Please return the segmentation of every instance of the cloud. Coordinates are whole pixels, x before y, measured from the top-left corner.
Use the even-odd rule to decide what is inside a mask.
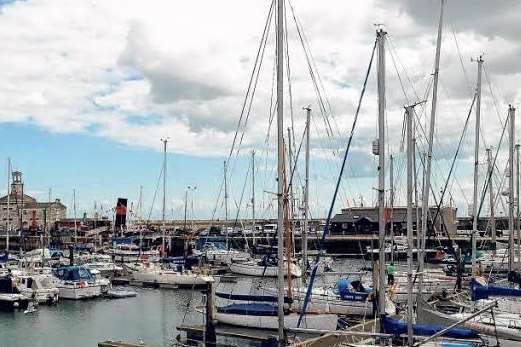
[[[29,123],[51,132],[84,134],[106,138],[122,144],[159,150],[161,137],[171,137],[170,151],[199,156],[221,156],[227,154],[232,143],[269,6],[268,2],[235,0],[223,2],[197,0],[186,2],[102,0],[31,0],[1,3],[0,22],[0,96],[0,122]],[[298,35],[288,7],[288,31],[294,125],[297,139],[304,129],[305,115],[301,108],[311,104],[313,111],[312,139],[316,155],[344,150],[374,41],[374,23],[383,23],[389,34],[387,44],[387,119],[389,152],[398,153],[402,141],[403,105],[428,98],[418,122],[426,126],[429,112],[439,0],[366,1],[356,3],[338,0],[331,0],[327,6],[312,0],[293,2],[320,75],[320,82],[332,108],[326,119],[322,116]],[[435,151],[435,156],[442,161],[440,172],[445,170],[444,162],[451,158],[465,120],[476,81],[476,64],[469,60],[484,52],[486,73],[483,88],[483,136],[488,146],[497,142],[501,128],[496,113],[505,118],[506,105],[520,98],[518,83],[521,74],[520,51],[519,1],[448,1],[441,60]],[[257,87],[243,141],[243,154],[253,147],[262,148],[266,138],[274,139],[274,124],[269,122],[273,103],[274,44],[272,24]],[[348,164],[349,177],[373,177],[371,143],[376,137],[376,66],[373,66],[359,120],[352,157]],[[473,156],[471,122],[462,156],[463,162]],[[285,128],[290,124],[289,89],[285,84]],[[332,166],[331,175],[335,173],[339,162],[335,156]],[[326,122],[330,124],[335,136],[329,137]]]

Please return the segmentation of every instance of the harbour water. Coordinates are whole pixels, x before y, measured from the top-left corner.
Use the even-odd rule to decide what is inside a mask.
[[[71,301],[61,300],[57,306],[39,306],[35,313],[25,314],[21,311],[12,313],[0,312],[0,347],[62,347],[96,347],[97,343],[105,339],[122,340],[129,342],[137,342],[142,341],[149,346],[160,347],[168,346],[177,334],[174,327],[183,322],[194,323],[202,321],[202,315],[186,309],[187,305],[191,307],[201,302],[201,293],[196,290],[166,290],[134,288],[138,293],[137,297],[114,300],[100,299],[85,301]]]
[[[157,289],[132,287],[138,293],[137,297],[113,300],[101,299],[82,301],[61,300],[56,306],[40,305],[34,313],[26,314],[22,311],[12,312],[0,312],[0,347],[96,347],[98,342],[109,339],[137,343],[141,342],[152,347],[168,347],[177,335],[176,326],[183,324],[202,324],[204,316],[196,311],[196,307],[202,305],[202,294],[200,290],[180,289]],[[216,290],[227,292],[258,292],[264,289],[276,287],[276,281],[272,278],[239,277],[237,283],[219,283]],[[367,263],[356,259],[335,260],[334,269],[340,271],[356,271]],[[319,285],[329,284],[331,279],[321,277],[317,279]]]

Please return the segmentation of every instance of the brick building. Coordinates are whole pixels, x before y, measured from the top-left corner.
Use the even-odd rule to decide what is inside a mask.
[[[22,174],[19,170],[12,173],[13,180],[9,194],[0,198],[0,230],[6,230],[9,224],[9,230],[20,230],[20,229],[37,231],[38,230],[53,230],[56,222],[66,217],[66,206],[61,203],[59,198],[52,202],[39,202],[34,198],[24,193],[24,184],[22,178]]]

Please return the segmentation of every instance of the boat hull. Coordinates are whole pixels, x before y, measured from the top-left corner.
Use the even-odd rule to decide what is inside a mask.
[[[217,320],[221,323],[250,328],[263,329],[269,329],[273,330],[278,329],[278,316],[263,316],[247,315],[227,313],[218,313],[216,315]],[[338,320],[336,315],[326,314],[306,314],[299,328],[327,330],[336,330]],[[297,328],[300,315],[297,313],[291,313],[284,316],[284,324],[285,328]]]
[[[232,263],[229,267],[231,272],[242,275],[261,277],[277,277],[278,273],[278,266],[265,266],[252,263],[248,262],[246,263]],[[299,267],[291,263],[291,273],[293,277],[298,278],[302,275],[301,271]],[[287,266],[285,266],[284,276],[287,277]]]
[[[75,286],[67,286],[59,287],[59,298],[63,299],[72,300],[79,300],[95,298],[101,296],[101,287],[98,285],[90,285],[85,287]]]
[[[209,280],[209,276],[204,276],[192,273],[181,273],[165,271],[153,271],[149,272],[145,271],[137,271],[132,274],[132,279],[137,282],[141,282],[144,284],[153,284],[161,286],[192,287],[196,287],[205,286]]]
[[[29,301],[27,298],[23,297],[23,295],[19,294],[0,294],[0,311],[13,311],[17,309],[25,309],[28,307]]]

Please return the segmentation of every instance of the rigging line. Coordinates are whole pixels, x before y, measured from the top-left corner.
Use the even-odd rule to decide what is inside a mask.
[[[269,29],[269,23],[271,23],[271,20],[274,9],[275,0],[272,0],[266,20],[264,27],[263,33],[261,37],[261,41],[258,48],[255,60],[253,69],[251,73],[247,90],[242,106],[241,112],[239,120],[230,151],[228,157],[230,158],[233,152],[237,137],[238,131],[239,131],[246,106],[254,78],[255,72],[256,72],[259,59],[264,41],[264,37],[266,36]]]
[[[301,23],[292,5],[290,0],[288,0],[292,8],[292,12],[296,21],[296,23],[300,28],[305,45],[309,53],[311,60],[312,66],[316,72],[316,76],[318,81],[318,88],[322,90],[322,94],[324,95],[323,99],[324,99],[336,129],[339,129],[336,119],[333,115],[333,111],[325,88],[314,57],[310,46],[309,41]],[[340,136],[340,132],[336,135]],[[329,119],[328,122],[329,124]]]
[[[418,119],[417,123],[417,128],[421,131],[417,134],[422,135],[423,133],[423,137],[419,136],[415,139],[420,140],[417,143],[419,152],[425,154],[425,147],[422,151],[422,147],[428,145],[421,142],[423,141],[427,141],[427,138],[424,126],[422,125],[419,117],[415,111],[416,117]],[[461,192],[468,205],[468,199],[458,178],[454,177],[455,182],[458,186]],[[432,180],[432,186],[437,185],[439,180],[436,174],[436,170],[434,170]],[[435,163],[437,162],[437,156],[432,152],[432,157]],[[435,137],[439,142],[439,137],[435,133]]]
[[[489,90],[490,94],[491,94],[496,112],[497,115],[500,123],[503,126],[504,121],[502,120],[498,105],[497,99],[494,92],[493,93],[491,81],[489,78],[487,70],[485,68],[485,64],[483,64],[483,69],[485,77]]]
[[[254,83],[253,88],[249,102],[248,109],[245,120],[242,127],[242,132],[235,156],[236,158],[239,154],[242,144],[244,135],[246,131],[246,127],[251,113],[251,109],[253,104],[253,100],[257,87],[260,74],[260,70],[261,70],[264,59],[264,55],[266,46],[269,36],[269,31],[268,31],[265,38],[262,48],[262,50]],[[270,19],[271,22],[271,16]],[[232,171],[233,174],[233,168]]]
[[[311,52],[307,50],[304,41],[305,41],[304,37],[303,30],[300,26],[298,21],[293,7],[290,1],[288,0],[290,6],[297,31],[304,53],[308,67],[308,71],[312,80],[315,91],[319,102],[318,104],[321,111],[325,114],[327,114],[326,108],[324,104],[324,99],[320,90],[313,68],[312,60],[312,56]],[[328,119],[324,116],[324,120],[326,127],[326,131],[332,134],[334,133]],[[315,72],[318,74],[318,71]]]
[[[272,0],[267,16],[264,27],[260,42],[258,47],[254,64],[250,77],[246,93],[242,104],[240,116],[237,125],[231,147],[228,156],[229,160],[233,154],[239,132],[240,131],[245,109],[249,99],[254,97],[250,93],[253,81],[254,81],[256,72],[257,70],[257,76],[260,69],[258,65],[260,55],[263,51],[263,46],[265,47],[270,24],[273,16],[275,0]],[[221,184],[218,195],[218,200],[216,201],[215,210],[213,214],[212,219],[213,220],[223,188],[223,184]]]
[[[462,56],[459,45],[454,28],[453,24],[451,22],[450,25],[451,30],[455,43],[460,63],[466,82],[470,94],[471,96],[473,94],[473,90],[472,85],[469,80],[467,72],[464,65]]]
[[[251,161],[246,172],[244,183],[241,194],[239,202],[239,204],[236,203],[238,202],[235,202],[237,210],[235,221],[234,220],[233,231],[237,227],[240,213],[244,196],[245,191],[249,176],[250,170],[252,166]]]
[[[148,214],[147,221],[148,222],[150,222],[150,220],[153,208],[159,189],[160,182],[163,174],[164,167],[162,164],[156,187],[153,197],[152,203]]]
[[[309,301],[314,280],[316,276],[318,265],[320,261],[321,251],[325,238],[329,231],[329,225],[332,215],[343,174],[346,165],[347,159],[356,127],[357,122],[361,106],[366,89],[377,45],[377,39],[376,39],[373,46],[371,56],[365,77],[359,100],[355,114],[350,134],[337,180],[333,196],[329,210],[321,239],[319,243],[318,251],[315,260],[305,298],[297,326],[300,327],[303,317],[305,314]]]
[[[499,154],[500,147],[504,137],[508,123],[506,122],[505,122],[502,133],[500,139],[498,147],[494,157],[493,166],[494,168],[496,165],[496,161]],[[478,217],[480,215],[484,200],[484,196],[483,195],[481,200],[478,212]],[[490,182],[490,178],[491,174],[490,174],[486,181],[485,188],[484,186],[485,192],[488,188],[488,186]]]
[[[295,138],[294,125],[293,97],[292,93],[291,74],[290,64],[289,49],[288,31],[287,20],[287,16],[286,3],[284,0],[283,4],[284,8],[284,25],[287,30],[283,30],[285,44],[283,48],[285,49],[286,61],[286,73],[288,85],[289,106],[290,112],[291,130],[291,134],[293,138]],[[292,143],[292,149],[293,153],[295,149],[294,143]]]
[[[437,206],[435,215],[433,219],[433,223],[435,223],[439,214],[440,214],[441,206],[443,204],[443,200],[453,172],[457,158],[460,152],[463,140],[465,136],[468,126],[469,122],[476,99],[477,95],[475,93],[467,115],[467,116],[462,133],[458,142],[458,145],[451,164],[444,187],[441,194],[439,202]]]
[[[414,84],[410,78],[410,77],[407,72],[407,70],[403,64],[395,45],[393,40],[392,35],[387,34],[386,37],[390,45],[390,51],[395,51],[396,56],[397,60],[403,71],[407,80],[411,86],[412,89],[417,100],[420,100]],[[394,63],[394,57],[392,53],[391,54]]]
[[[392,60],[395,71],[397,74],[398,79],[400,83],[401,88],[405,99],[405,104],[408,105],[410,104],[409,99],[406,92],[400,73],[398,70],[394,56],[392,52],[392,46],[390,46],[389,52]]]

